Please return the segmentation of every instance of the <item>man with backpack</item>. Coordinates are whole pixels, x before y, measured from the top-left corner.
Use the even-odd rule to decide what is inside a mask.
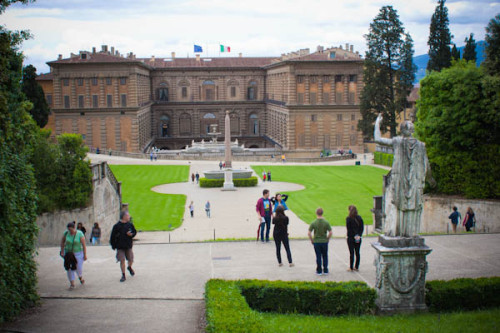
[[[113,250],[117,250],[116,256],[117,262],[120,262],[120,264],[122,275],[120,282],[124,282],[126,280],[125,271],[125,259],[129,263],[127,268],[131,276],[135,276],[135,271],[131,268],[134,260],[134,255],[132,250],[133,244],[133,239],[137,233],[135,227],[130,221],[131,217],[128,211],[122,211],[120,214],[120,220],[113,227],[110,238],[110,243]]]

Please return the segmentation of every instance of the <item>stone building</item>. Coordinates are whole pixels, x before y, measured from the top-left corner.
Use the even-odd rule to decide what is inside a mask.
[[[275,147],[293,153],[315,155],[323,149],[351,149],[356,152],[363,152],[362,134],[356,129],[359,118],[359,95],[362,89],[363,61],[352,46],[327,48],[319,47],[314,54],[305,49],[275,57],[226,57],[202,58],[198,55],[194,58],[178,58],[173,51],[170,58],[138,58],[132,53],[124,55],[103,45],[101,51],[82,51],[65,59],[60,55],[57,60],[48,62],[52,72],[38,77],[52,111],[48,125],[55,135],[67,132],[83,134],[87,146],[130,152],[141,152],[152,146],[171,150],[183,148],[194,140],[208,139],[209,126],[216,123],[223,134],[225,110],[230,110],[232,138],[252,148]]]

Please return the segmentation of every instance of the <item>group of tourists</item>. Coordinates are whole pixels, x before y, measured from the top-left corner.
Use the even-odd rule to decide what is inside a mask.
[[[211,216],[211,205],[209,200],[207,200],[207,202],[205,204],[205,209],[206,215],[209,219]],[[194,216],[194,201],[191,201],[189,206],[188,206],[190,213],[191,218],[195,217]]]
[[[194,183],[196,179],[196,184],[200,183],[199,182],[200,176],[198,172],[194,173],[192,173],[191,176],[191,180],[194,185]]]
[[[468,207],[467,210],[466,214],[462,222],[462,224],[466,229],[467,232],[470,232],[474,228],[476,224],[476,220],[474,212],[471,207]],[[457,227],[461,219],[461,215],[456,206],[453,207],[453,211],[448,217],[451,221],[453,232],[456,233],[457,231]]]
[[[271,182],[271,171],[263,171],[262,174],[262,178],[263,182],[267,182],[265,181]]]
[[[273,233],[273,237],[276,247],[276,255],[279,267],[283,266],[281,255],[281,243],[284,247],[287,255],[288,262],[290,267],[294,267],[289,243],[288,232],[289,219],[284,212],[289,209],[286,204],[288,197],[286,194],[277,193],[274,197],[270,198],[269,190],[265,189],[261,198],[257,200],[256,210],[259,220],[259,227],[257,233],[257,241],[265,242],[269,242],[271,223],[274,225]],[[328,245],[329,241],[332,236],[332,229],[328,221],[323,218],[324,211],[321,207],[316,210],[316,220],[309,226],[308,236],[314,248],[316,256],[316,275],[325,275],[329,274],[328,265]],[[360,254],[361,240],[364,229],[364,223],[355,206],[352,205],[348,207],[349,213],[346,219],[347,237],[347,243],[350,255],[350,266],[348,271],[358,271],[360,263]]]
[[[77,276],[81,285],[86,284],[83,275],[83,264],[87,259],[87,250],[85,236],[85,229],[80,222],[77,227],[74,221],[67,224],[67,229],[63,234],[60,247],[60,254],[64,261],[64,267],[67,272],[67,276],[70,283],[70,290],[75,289],[75,280]],[[120,265],[122,276],[120,282],[126,281],[126,267],[131,276],[136,275],[132,267],[134,258],[132,248],[133,244],[132,239],[136,236],[137,232],[133,224],[130,220],[130,215],[128,211],[122,211],[120,214],[120,220],[113,227],[110,238],[110,244],[113,250],[116,250],[116,258]],[[94,245],[96,240],[100,240],[100,228],[96,222],[92,231],[92,241]]]

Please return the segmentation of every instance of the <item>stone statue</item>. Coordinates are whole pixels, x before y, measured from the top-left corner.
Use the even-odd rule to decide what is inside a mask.
[[[383,145],[392,146],[394,154],[389,190],[389,198],[392,205],[388,211],[386,209],[386,224],[384,228],[386,236],[414,237],[418,235],[420,229],[421,217],[423,206],[423,190],[426,178],[432,187],[436,184],[432,177],[424,143],[411,136],[414,131],[413,123],[410,121],[406,121],[401,124],[400,129],[403,136],[398,136],[391,139],[381,137],[380,130],[380,124],[383,115],[379,114],[375,123],[374,138],[376,143]]]

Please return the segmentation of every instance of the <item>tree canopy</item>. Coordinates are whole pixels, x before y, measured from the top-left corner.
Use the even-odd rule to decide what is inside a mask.
[[[500,77],[487,76],[482,69],[476,67],[475,63],[462,60],[457,62],[451,67],[440,72],[432,72],[421,81],[420,96],[418,103],[418,112],[416,126],[416,132],[420,139],[426,143],[427,150],[432,169],[437,181],[437,191],[446,194],[460,194],[472,198],[500,198],[500,139]]]
[[[491,19],[486,29],[486,33],[485,40],[487,45],[485,49],[486,57],[484,65],[489,74],[499,76],[500,74],[500,13]]]
[[[456,44],[453,44],[453,46],[451,52],[451,56],[452,60],[456,60],[454,61],[460,60],[460,51],[457,49]]]
[[[391,6],[385,6],[380,9],[379,13],[370,25],[369,33],[365,36],[368,48],[365,58],[364,73],[364,87],[360,97],[360,110],[363,118],[358,122],[358,127],[367,139],[373,136],[373,124],[378,113],[383,113],[382,131],[387,131],[388,127],[392,136],[396,136],[396,116],[404,109],[415,78],[416,67],[413,63],[413,42],[410,35],[405,30],[396,10]]]
[[[42,88],[36,80],[37,76],[36,69],[33,65],[29,65],[23,68],[23,73],[22,90],[30,102],[34,103],[30,113],[40,128],[43,128],[47,123],[50,110],[46,101],[44,93]]]
[[[477,57],[476,50],[476,43],[474,39],[474,35],[472,32],[469,37],[470,38],[465,37],[465,42],[466,44],[464,50],[463,59],[467,60],[468,61],[472,61],[476,62]]]
[[[438,71],[451,65],[451,55],[450,48],[452,36],[449,29],[448,9],[445,5],[445,0],[439,0],[434,13],[431,18],[430,31],[428,42],[429,48],[429,60],[427,66],[427,70],[432,71]]]

